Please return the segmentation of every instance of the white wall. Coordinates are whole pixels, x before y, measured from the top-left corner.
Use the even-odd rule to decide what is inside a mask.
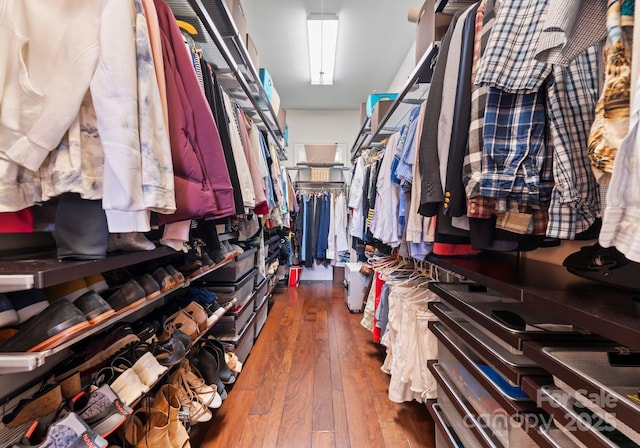
[[[346,144],[349,152],[361,127],[359,110],[287,110],[287,123],[289,127],[289,137],[287,153],[289,159],[284,162],[284,166],[291,166],[296,164],[294,148],[296,144],[316,144],[320,143],[329,144]]]
[[[409,77],[413,71],[415,67],[415,52],[416,46],[415,41],[412,46],[409,50],[402,64],[399,68],[397,73],[392,82],[387,90],[388,93],[400,93],[406,82]]]

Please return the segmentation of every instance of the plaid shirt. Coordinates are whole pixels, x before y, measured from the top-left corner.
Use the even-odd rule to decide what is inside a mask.
[[[469,130],[467,149],[463,166],[463,183],[465,187],[468,200],[479,196],[480,192],[481,163],[483,142],[482,136],[488,86],[472,86],[471,103],[471,120]],[[484,52],[495,17],[494,0],[484,0],[479,6],[476,16],[476,39],[474,49],[474,60],[472,72],[472,79],[474,79],[479,61]]]
[[[538,62],[535,58],[538,41],[545,23],[547,7],[551,0],[510,0],[502,2],[497,12],[496,19],[479,69],[476,78],[476,84],[483,84],[498,88],[511,93],[536,93],[542,85],[551,72],[553,66]]]
[[[553,155],[553,168],[555,184],[552,194],[547,235],[552,238],[571,239],[591,226],[600,212],[598,188],[595,178],[592,173],[586,149],[588,136],[594,119],[594,112],[599,90],[599,71],[602,64],[600,46],[595,46],[580,54],[569,67],[554,66],[553,77],[547,88],[548,113],[554,148]]]
[[[491,87],[488,93],[483,134],[484,146],[482,162],[481,196],[500,198],[514,197],[523,202],[539,202],[541,189],[540,175],[546,155],[546,139],[545,132],[546,126],[544,102],[544,95],[540,93],[520,94],[513,94]]]
[[[577,56],[588,48],[605,39],[607,35],[606,26],[607,2],[600,0],[552,0],[548,6],[547,17],[537,47],[536,57],[537,61],[568,66]]]

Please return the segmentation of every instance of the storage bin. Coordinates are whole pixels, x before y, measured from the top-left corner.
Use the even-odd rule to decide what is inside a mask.
[[[496,400],[489,391],[484,388],[474,376],[451,352],[439,338],[438,343],[438,362],[458,393],[459,398],[464,396],[464,400],[471,404],[481,421],[485,423],[497,440],[506,448],[521,448],[536,447],[537,445],[511,418],[511,413],[504,409]],[[465,347],[460,340],[453,342],[464,351]],[[452,340],[456,338],[452,335],[448,335]]]
[[[259,68],[259,77],[269,101],[273,100],[272,99],[273,93],[273,82],[271,76],[268,71],[264,68]]]
[[[229,337],[223,337],[217,338],[221,341],[232,351],[236,354],[239,360],[243,363],[245,363],[253,346],[255,338],[255,330],[256,314],[252,312],[251,317],[239,335],[233,338]]]
[[[257,273],[257,269],[253,269],[247,274],[236,282],[224,282],[202,281],[196,282],[196,286],[205,288],[216,293],[216,301],[221,304],[227,303],[235,298],[237,301],[237,305],[242,305],[248,301],[252,295],[254,278]]]
[[[369,95],[367,100],[366,109],[367,116],[371,117],[373,110],[375,106],[381,99],[388,100],[394,101],[398,97],[398,93],[380,93],[378,94],[374,93]]]
[[[440,320],[443,324],[466,343],[488,362],[494,366],[500,373],[514,385],[520,385],[523,376],[543,376],[549,374],[530,359],[507,344],[485,330],[462,313],[440,302],[431,302],[428,307]]]
[[[483,431],[480,427],[478,422],[471,412],[464,416],[458,411],[447,393],[453,394],[458,397],[458,392],[450,385],[441,380],[446,378],[446,374],[440,370],[440,367],[437,363],[433,368],[443,376],[440,378],[436,377],[438,384],[438,404],[445,419],[450,425],[464,447],[477,447],[482,445],[476,436],[472,431],[472,425],[476,427],[476,431]],[[490,435],[485,435],[486,439],[490,439]],[[459,398],[460,402],[463,403],[463,399]]]
[[[254,339],[255,337],[256,341],[260,333],[266,322],[268,315],[268,301],[265,295],[258,309],[255,311],[256,315],[256,323],[255,334]],[[256,302],[257,304],[257,299]]]
[[[236,282],[250,271],[255,265],[255,255],[257,251],[257,248],[250,248],[241,253],[228,264],[218,269],[213,271],[202,278],[204,281],[225,282]]]
[[[453,428],[447,419],[438,403],[434,403],[429,406],[431,407],[430,412],[435,423],[435,444],[436,448],[456,448],[464,446],[455,432]]]
[[[214,326],[210,332],[217,337],[225,336],[228,337],[233,338],[237,337],[244,328],[254,312],[254,307],[255,295],[251,295],[249,300],[245,303],[237,306],[223,315]]]
[[[260,283],[256,288],[254,292],[255,299],[254,302],[254,311],[258,309],[262,304],[262,302],[266,299],[268,282],[266,278],[262,277],[262,281]]]

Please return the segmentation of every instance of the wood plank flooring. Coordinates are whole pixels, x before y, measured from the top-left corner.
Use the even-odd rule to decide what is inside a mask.
[[[425,406],[416,402],[401,404],[392,403],[387,397],[388,376],[380,370],[384,357],[383,348],[371,342],[371,334],[360,325],[362,315],[349,313],[344,302],[344,287],[326,282],[307,282],[276,294],[267,322],[228,398],[214,416],[201,447],[325,448],[434,447],[434,425]]]

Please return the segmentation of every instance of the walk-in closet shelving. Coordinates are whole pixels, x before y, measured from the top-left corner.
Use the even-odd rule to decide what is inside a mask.
[[[487,253],[473,258],[448,258],[429,256],[427,260],[443,268],[457,273],[475,282],[532,306],[537,310],[553,316],[560,316],[569,323],[592,333],[616,342],[632,350],[640,350],[640,317],[633,299],[637,294],[578,277],[568,272],[564,267],[526,258],[521,258],[506,254]]]
[[[98,324],[92,325],[74,337],[48,350],[37,352],[9,353],[0,353],[0,375],[7,374],[32,371],[44,365],[48,358],[63,352],[78,342],[102,331],[120,321],[133,320],[147,309],[154,308],[165,301],[166,297],[189,286],[195,281],[230,263],[232,259],[216,266],[212,269],[186,280],[184,283],[161,294],[155,298],[146,301],[138,307],[115,315]],[[148,258],[143,256],[152,252],[167,254],[167,251],[174,252],[174,251],[164,247],[151,251],[141,251],[109,257],[104,260],[97,260],[85,262],[57,262],[63,273],[68,269],[67,263],[75,264],[82,268],[87,269],[86,274],[77,274],[69,278],[73,279],[93,274],[126,267],[138,263],[155,259],[160,257]],[[56,278],[52,269],[47,272],[51,279]],[[56,281],[51,283],[45,283],[42,287],[60,283]],[[124,264],[123,260],[137,260]],[[120,263],[113,262],[118,259]],[[134,258],[136,254],[140,258]]]
[[[268,131],[278,148],[278,153],[281,159],[286,159],[284,132],[279,126],[277,115],[259,78],[258,67],[254,67],[244,43],[245,36],[239,36],[237,28],[224,0],[168,0],[167,2],[177,19],[182,20],[194,26],[198,33],[192,38],[201,46],[205,60],[211,64],[224,88],[261,130]]]
[[[634,292],[615,288],[575,276],[560,266],[510,254],[488,253],[476,257],[466,258],[427,257],[427,262],[463,277],[466,282],[457,284],[433,282],[428,285],[441,299],[443,303],[431,302],[428,307],[442,320],[430,323],[431,331],[461,365],[468,369],[470,375],[511,415],[518,412],[505,400],[500,389],[491,388],[487,377],[475,367],[478,362],[490,365],[504,378],[520,388],[538,408],[527,411],[533,418],[523,428],[536,445],[549,448],[582,446],[605,447],[621,446],[611,437],[634,439],[640,432],[640,405],[633,397],[638,395],[637,377],[640,372],[636,359],[640,346],[640,315],[635,307]],[[555,323],[556,328],[542,331],[533,324],[525,330],[509,329],[492,314],[495,309],[511,310],[524,317],[526,322],[536,322],[536,316],[542,312],[552,319],[541,322]],[[483,424],[479,423],[471,429],[481,446],[491,446],[478,432]],[[522,371],[522,362],[510,367],[507,361],[514,355],[526,361],[527,371]],[[496,340],[504,344],[507,356],[495,356]],[[481,361],[470,362],[469,349],[480,356]],[[602,428],[604,423],[612,424],[617,433],[610,437],[610,429]],[[431,360],[429,367],[436,377],[438,363]],[[441,395],[439,387],[438,402],[448,400],[445,389]],[[473,337],[476,328],[482,330],[482,337]],[[470,396],[464,395],[462,401],[474,399]],[[463,352],[457,345],[467,344]],[[459,342],[452,344],[454,335]]]
[[[367,117],[351,149],[351,160],[355,159],[360,149],[379,145],[381,141],[393,133],[399,131],[402,125],[406,120],[413,106],[426,100],[437,55],[437,43],[433,42],[417,64],[405,83],[397,98],[393,101],[388,110],[379,123],[377,129],[371,129],[369,126],[371,119]]]

